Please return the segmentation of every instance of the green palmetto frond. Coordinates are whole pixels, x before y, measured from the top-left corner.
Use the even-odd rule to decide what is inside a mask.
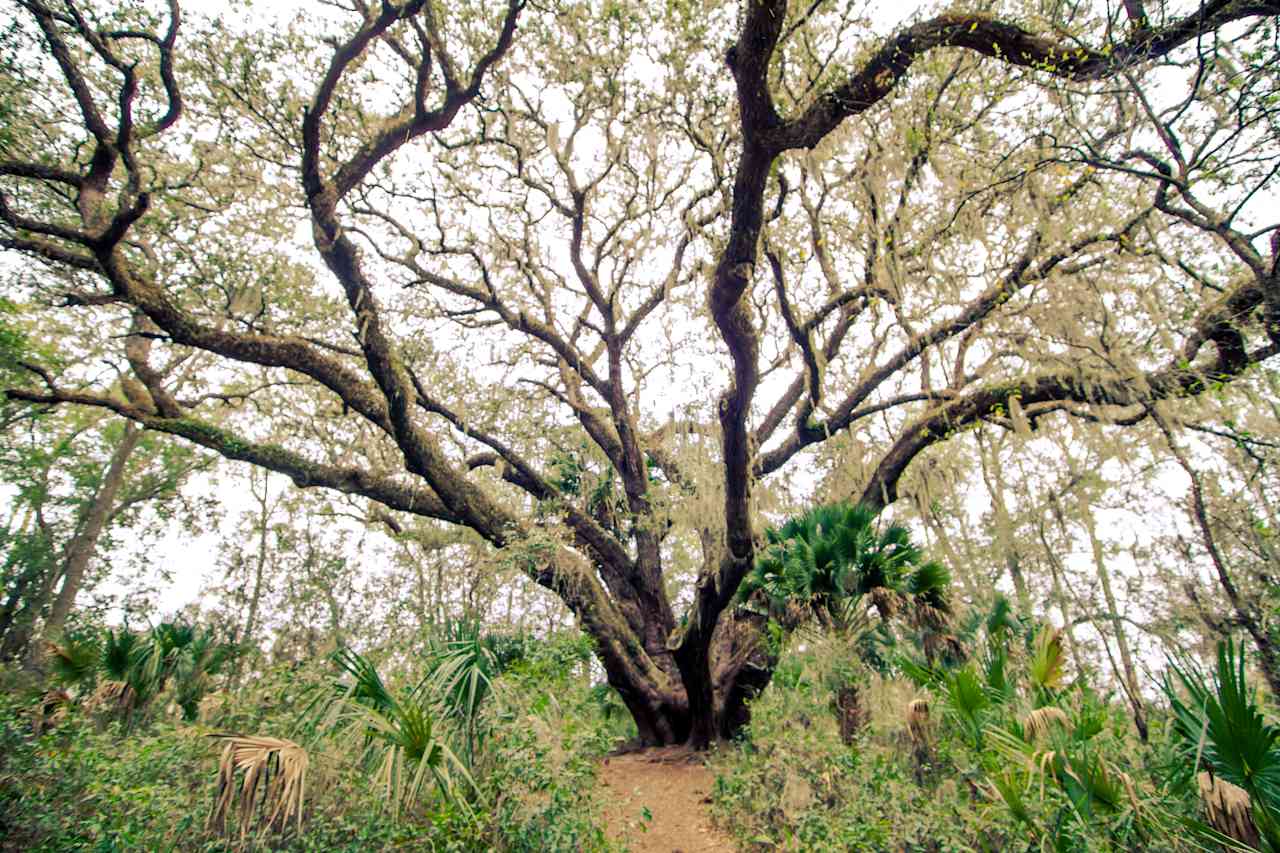
[[[343,646],[330,657],[346,679],[335,681],[327,692],[312,708],[324,701],[319,711],[321,730],[333,733],[352,744],[360,764],[371,773],[395,815],[423,797],[430,781],[445,799],[465,805],[458,793],[454,778],[462,780],[474,791],[475,786],[464,764],[449,747],[446,739],[440,736],[431,707],[435,697],[430,689],[421,684],[417,689],[399,694],[390,690],[372,662],[352,649]]]
[[[433,669],[425,683],[442,704],[447,715],[462,727],[465,740],[467,763],[473,763],[479,734],[477,727],[481,706],[494,691],[494,679],[497,675],[497,659],[480,641],[453,643],[441,650],[434,663]]]
[[[927,688],[941,689],[946,676],[945,672],[926,663],[915,659],[905,654],[898,654],[893,662],[901,673],[918,687]]]
[[[1127,775],[1113,767],[1092,750],[1085,748],[1069,754],[1062,754],[1058,768],[1058,782],[1078,811],[1085,816],[1114,814],[1135,803],[1131,781]]]
[[[167,657],[173,653],[187,648],[197,638],[197,632],[194,626],[184,623],[170,623],[157,624],[151,631],[151,639],[153,644],[162,657]]]
[[[993,774],[990,781],[994,790],[1009,810],[1011,815],[1018,821],[1025,824],[1034,831],[1038,829],[1032,816],[1025,797],[1025,786],[1017,774],[1009,772]]]
[[[366,658],[348,647],[342,646],[332,653],[331,660],[339,669],[351,678],[350,682],[337,681],[333,683],[333,690],[340,697],[370,708],[378,713],[385,713],[394,705],[395,699],[384,683],[375,666]]]
[[[429,673],[423,684],[439,697],[450,717],[461,720],[474,719],[484,701],[494,690],[494,680],[498,674],[497,656],[478,639],[472,640],[452,641],[436,651],[431,660]]]
[[[1012,604],[1004,594],[996,594],[991,609],[985,617],[985,624],[988,637],[993,638],[1005,638],[1020,631],[1022,627],[1013,611]]]
[[[975,748],[982,749],[985,713],[993,703],[991,697],[978,677],[969,665],[943,675],[938,684],[946,702],[946,709],[965,726],[973,740]]]
[[[373,777],[395,815],[423,797],[430,782],[447,800],[464,805],[466,801],[458,796],[455,777],[474,791],[475,786],[465,765],[452,751],[445,740],[437,736],[434,720],[428,708],[422,703],[398,701],[384,714],[367,707],[353,706],[350,718],[353,728],[359,730],[365,739],[361,762],[372,770]]]
[[[65,685],[87,689],[95,679],[102,658],[102,650],[97,636],[89,633],[77,634],[67,633],[58,643],[50,643],[48,660],[57,681]]]
[[[233,644],[219,642],[212,631],[198,632],[176,660],[172,670],[175,702],[182,710],[184,718],[190,722],[199,718],[200,702],[213,687],[213,679],[240,650]]]
[[[1016,692],[1015,686],[1008,674],[1008,651],[1003,645],[992,645],[988,649],[982,663],[983,679],[987,688],[994,699],[998,702],[1006,702],[1013,698]]]
[[[1110,765],[1082,744],[1070,744],[1058,737],[1050,747],[1040,747],[1031,741],[1041,739],[1035,736],[1030,740],[1006,729],[993,728],[986,730],[987,742],[1005,768],[1019,768],[1026,772],[1030,781],[1037,780],[1040,797],[1055,789],[1065,795],[1078,815],[1083,818],[1099,814],[1113,814],[1128,806],[1137,807],[1136,792],[1128,776]],[[1042,715],[1042,722],[1046,724],[1056,720],[1053,725],[1060,732],[1065,730],[1056,714]],[[1043,734],[1051,734],[1047,726]]]
[[[942,610],[948,610],[950,605],[948,595],[952,580],[950,570],[938,561],[927,561],[919,564],[911,573],[907,582],[907,589],[914,598]]]
[[[1062,632],[1058,629],[1046,626],[1038,633],[1028,664],[1028,676],[1034,686],[1046,696],[1060,688],[1065,677],[1065,666],[1066,660]]]
[[[1215,774],[1247,791],[1253,802],[1255,820],[1269,850],[1280,850],[1280,728],[1265,718],[1246,679],[1244,653],[1229,639],[1218,645],[1216,673],[1210,679],[1187,663],[1172,663],[1170,668],[1183,690],[1178,690],[1167,673],[1164,688],[1173,713],[1173,729],[1192,773],[1205,766]]]
[[[143,643],[141,637],[125,628],[118,630],[109,629],[103,639],[100,664],[102,672],[107,679],[115,681],[126,681],[130,671],[135,665]]]
[[[866,595],[885,619],[899,612],[903,601],[913,604],[916,621],[934,628],[940,627],[951,613],[947,590],[951,576],[943,565],[925,560],[921,551],[911,543],[909,530],[896,524],[877,532],[876,525],[877,512],[863,505],[840,503],[814,508],[765,533],[767,545],[739,588],[738,597],[743,603],[759,593],[777,617],[798,603],[825,621],[842,627],[855,612],[856,602]]]

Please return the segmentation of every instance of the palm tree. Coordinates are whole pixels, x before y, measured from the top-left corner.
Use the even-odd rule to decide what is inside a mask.
[[[839,503],[813,509],[786,522],[781,528],[766,530],[767,547],[739,588],[741,602],[763,599],[772,617],[784,625],[797,622],[797,606],[824,626],[845,632],[860,624],[869,602],[885,621],[906,610],[914,623],[939,629],[945,626],[951,610],[948,594],[951,574],[941,563],[925,559],[922,551],[910,541],[908,528],[894,524],[879,532],[876,527],[876,511],[863,505]]]
[[[211,630],[196,633],[175,662],[171,671],[173,680],[174,700],[181,710],[186,721],[190,722],[198,719],[200,702],[213,688],[213,678],[223,672],[224,668],[240,654],[242,648],[237,644],[218,641]]]
[[[127,628],[109,629],[100,635],[89,631],[66,636],[49,646],[50,660],[56,678],[82,695],[92,692],[86,703],[90,710],[108,709],[129,719],[163,692],[172,683],[174,700],[188,722],[197,718],[199,701],[212,689],[212,679],[239,650],[234,644],[220,642],[212,631],[203,631],[182,623],[161,623],[143,634]]]
[[[495,680],[503,669],[520,656],[522,649],[517,649],[506,637],[482,632],[480,626],[473,622],[455,622],[447,625],[441,638],[434,643],[428,655],[426,674],[418,686],[418,692],[433,696],[442,705],[446,715],[460,727],[464,735],[465,755],[468,766],[474,766],[475,750],[481,734],[478,730],[480,710],[485,701],[495,690]]]
[[[922,551],[911,542],[909,530],[899,524],[877,530],[877,513],[867,506],[842,503],[818,507],[788,521],[780,528],[765,531],[768,545],[739,588],[739,600],[748,606],[763,601],[770,618],[789,632],[809,616],[821,626],[852,637],[856,648],[871,630],[867,614],[873,608],[884,623],[901,614],[923,633],[926,653],[931,659],[942,642],[951,607],[948,595],[950,572],[939,562],[927,560]],[[847,679],[836,687],[834,702],[844,741],[851,742],[867,719],[857,681]]]
[[[102,652],[100,639],[94,631],[72,632],[68,631],[58,641],[49,643],[47,657],[54,679],[64,686],[82,695],[91,690],[96,679]]]

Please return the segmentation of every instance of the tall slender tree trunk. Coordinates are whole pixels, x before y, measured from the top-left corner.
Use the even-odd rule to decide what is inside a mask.
[[[1021,559],[1012,535],[1012,522],[1005,498],[1005,489],[998,447],[992,446],[988,455],[988,446],[979,433],[980,459],[984,480],[992,500],[995,527],[996,541],[1003,554],[1007,570],[1014,589],[1020,615],[1031,615],[1031,598],[1027,582],[1021,568]]]
[[[268,524],[273,507],[269,504],[269,472],[262,471],[262,491],[260,495],[254,485],[258,470],[254,468],[251,472],[251,489],[259,504],[257,560],[255,565],[252,590],[244,625],[240,635],[240,644],[253,644],[254,650],[258,648],[254,640],[260,606],[265,568],[268,556]],[[242,653],[237,656],[233,675],[230,680],[232,690],[238,685],[247,656]]]
[[[1084,673],[1083,662],[1074,633],[1075,622],[1070,612],[1062,583],[1063,567],[1049,541],[1043,517],[1037,519],[1038,534],[1045,551],[1047,563],[1050,569],[1054,596],[1063,624],[1063,631],[1066,638],[1068,651],[1078,675]],[[1052,496],[1050,501],[1057,501]]]
[[[1119,674],[1131,705],[1135,726],[1142,741],[1146,742],[1148,738],[1147,713],[1140,691],[1131,649],[1120,616],[1112,586],[1103,545],[1097,534],[1095,518],[1088,503],[1081,495],[1077,499],[1083,525],[1089,538],[1096,572],[1102,589],[1107,610],[1106,617],[1110,623],[1120,657],[1123,672]]]
[[[141,430],[130,420],[125,426],[123,434],[113,453],[108,469],[93,498],[77,533],[68,544],[64,554],[61,585],[42,630],[42,637],[46,639],[54,637],[61,631],[78,595],[87,569],[95,555],[98,542],[124,482],[126,466],[141,437]],[[31,649],[32,662],[38,664],[42,655],[41,644],[37,643]]]
[[[1274,638],[1258,617],[1255,605],[1240,593],[1216,541],[1208,515],[1200,476],[1186,455],[1178,445],[1169,424],[1157,409],[1151,408],[1150,413],[1164,435],[1171,452],[1190,479],[1190,502],[1189,511],[1193,521],[1199,529],[1220,586],[1230,605],[1238,623],[1245,629],[1253,641],[1261,670],[1274,696],[1280,698],[1280,651]]]
[[[7,660],[14,656],[9,649],[10,632],[14,627],[18,606],[28,588],[36,579],[39,573],[40,566],[38,562],[28,562],[23,569],[8,585],[8,594],[0,610],[0,659]],[[20,537],[24,537],[30,533],[35,517],[35,512],[29,505],[25,507],[25,514],[21,522],[17,527],[17,532]],[[12,531],[17,517],[17,509],[4,529]]]
[[[273,508],[269,501],[269,473],[263,470],[262,495],[255,494],[259,501],[258,546],[253,588],[243,634],[246,640],[252,641],[257,625],[257,619],[260,607],[263,580],[268,554],[269,521]]]
[[[27,566],[24,571],[14,582],[0,612],[0,660],[14,660],[22,657],[26,650],[30,635],[31,621],[38,610],[43,609],[43,600],[34,604],[28,592],[33,583],[40,579],[40,566]],[[36,594],[47,600],[47,594],[42,590]],[[50,585],[46,576],[43,586],[47,589]],[[25,597],[26,603],[19,608]]]

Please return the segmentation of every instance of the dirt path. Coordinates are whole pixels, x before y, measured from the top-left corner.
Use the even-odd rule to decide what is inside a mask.
[[[682,748],[674,747],[613,756],[605,760],[600,772],[601,783],[606,787],[604,816],[609,838],[625,843],[632,853],[732,853],[736,849],[726,836],[711,825],[708,807],[714,776],[701,757]]]

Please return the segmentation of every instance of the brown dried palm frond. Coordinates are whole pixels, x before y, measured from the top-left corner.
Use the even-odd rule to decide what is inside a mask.
[[[918,698],[909,702],[906,707],[906,720],[908,733],[913,743],[917,745],[928,744],[930,737],[930,711],[929,704],[927,699]]]
[[[67,691],[60,689],[51,689],[44,694],[32,712],[32,726],[33,732],[37,737],[46,731],[56,727],[66,718],[71,698]]]
[[[890,620],[900,610],[901,597],[897,592],[886,587],[879,586],[870,588],[868,593],[874,606],[883,620]]]
[[[926,658],[931,664],[940,659],[951,664],[961,664],[969,660],[969,653],[961,640],[953,634],[926,628],[922,640]]]
[[[133,688],[125,681],[110,680],[101,682],[86,701],[84,707],[87,712],[92,713],[105,711],[127,714],[133,710],[137,703],[137,695]]]
[[[1070,726],[1070,719],[1064,710],[1054,706],[1045,706],[1031,711],[1023,719],[1022,723],[1027,742],[1031,742],[1048,735],[1051,726],[1056,725],[1065,729]]]
[[[1201,771],[1197,777],[1200,796],[1204,803],[1207,821],[1215,830],[1250,847],[1259,848],[1260,836],[1252,816],[1252,806],[1249,794],[1243,789],[1221,778]]]
[[[908,702],[906,709],[906,719],[907,729],[911,742],[911,753],[913,764],[913,775],[917,785],[924,785],[934,773],[937,763],[932,737],[930,707],[927,699],[918,698]]]
[[[940,632],[949,624],[950,614],[944,610],[921,600],[915,600],[912,612],[912,620],[917,627],[934,632]]]
[[[837,691],[833,701],[839,722],[841,738],[845,744],[852,744],[870,720],[870,710],[866,707],[864,692],[858,685],[853,683],[841,686]]]
[[[239,835],[242,840],[254,829],[282,831],[292,818],[296,828],[300,828],[305,795],[305,784],[309,760],[305,749],[292,741],[270,737],[217,734],[211,736],[225,742],[219,765],[218,778],[218,793],[209,820],[209,827],[222,835],[226,835],[228,818],[233,810],[239,813]],[[241,777],[237,791],[237,774]]]

